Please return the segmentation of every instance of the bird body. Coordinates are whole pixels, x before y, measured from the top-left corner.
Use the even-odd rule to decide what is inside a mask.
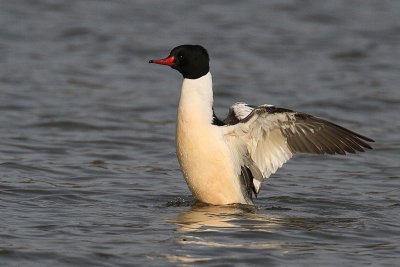
[[[184,76],[177,114],[176,137],[177,156],[186,182],[194,197],[203,202],[218,205],[238,203],[245,204],[253,204],[253,196],[259,193],[262,181],[271,175],[296,153],[331,154],[341,154],[361,152],[366,148],[371,149],[369,143],[374,140],[322,119],[303,113],[268,105],[254,106],[239,102],[231,106],[227,118],[222,121],[217,118],[213,110],[213,99],[212,78],[209,68],[209,57],[207,51],[199,45],[183,45],[173,49],[167,58],[158,60],[151,60],[150,63],[167,65],[179,71]]]
[[[194,197],[207,203],[229,204],[230,203],[247,203],[243,197],[230,151],[224,139],[222,129],[212,124],[213,114],[212,108],[213,102],[212,84],[211,73],[205,75],[197,79],[184,79],[182,86],[180,99],[178,108],[176,134],[176,146],[178,159],[185,179]],[[216,192],[211,195],[210,192]]]

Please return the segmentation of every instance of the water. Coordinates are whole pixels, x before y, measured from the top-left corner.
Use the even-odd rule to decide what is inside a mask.
[[[400,261],[400,165],[399,124],[400,82],[400,1],[224,1],[202,3],[198,1],[94,1],[31,0],[11,1],[2,0],[0,7],[0,201],[0,266],[245,266],[397,266]],[[199,43],[207,47],[212,57],[211,66],[214,79],[216,112],[222,117],[232,103],[239,100],[254,104],[268,103],[325,117],[375,139],[374,151],[347,157],[298,155],[265,183],[254,208],[241,206],[223,207],[207,206],[194,203],[180,172],[175,155],[174,141],[175,117],[181,79],[178,73],[167,68],[147,64],[148,59],[166,56],[172,47],[186,43]]]

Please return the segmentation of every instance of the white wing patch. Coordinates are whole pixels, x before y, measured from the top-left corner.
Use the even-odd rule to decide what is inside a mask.
[[[243,157],[249,155],[261,172],[264,178],[268,178],[272,174],[276,172],[287,160],[291,158],[293,154],[288,146],[286,138],[282,134],[280,129],[283,121],[294,120],[294,116],[289,113],[281,113],[271,114],[254,112],[248,121],[225,127],[223,129],[225,139],[231,150],[236,150],[236,155],[239,154]],[[261,184],[261,182],[255,179],[253,181],[257,194]],[[239,104],[244,107],[240,111],[245,112],[244,103]]]
[[[245,103],[241,102],[238,102],[231,106],[232,111],[233,111],[235,116],[240,120],[241,120],[248,116],[248,115],[255,109]]]

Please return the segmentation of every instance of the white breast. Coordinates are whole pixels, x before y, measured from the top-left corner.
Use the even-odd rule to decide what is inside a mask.
[[[210,73],[198,79],[184,79],[178,110],[176,136],[176,142],[178,159],[185,179],[193,195],[198,199],[203,202],[214,204],[247,203],[242,193],[239,178],[235,169],[235,163],[230,151],[223,138],[222,132],[220,128],[211,124],[212,120],[212,109],[213,99],[211,74]]]

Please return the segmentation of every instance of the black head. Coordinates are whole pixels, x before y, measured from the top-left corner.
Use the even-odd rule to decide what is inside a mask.
[[[199,45],[182,45],[178,46],[171,50],[170,54],[167,58],[158,60],[150,60],[149,63],[153,63],[158,64],[167,65],[177,70],[182,74],[184,78],[193,79],[199,78],[203,76],[209,72],[209,57],[208,53],[206,49]]]

